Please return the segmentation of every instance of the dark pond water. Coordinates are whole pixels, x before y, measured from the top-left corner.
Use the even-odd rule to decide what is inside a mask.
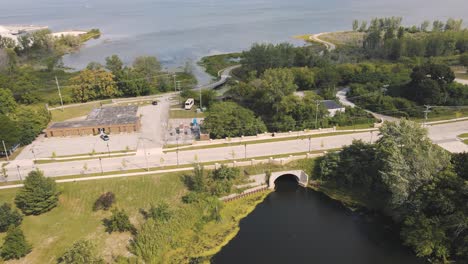
[[[292,176],[283,176],[277,180],[277,190],[269,195],[250,215],[241,221],[239,234],[213,258],[213,263],[219,264],[230,263],[326,263],[338,264],[342,263],[371,264],[404,264],[423,263],[425,262],[415,257],[409,249],[402,246],[398,238],[398,232],[391,229],[387,221],[377,216],[370,216],[357,212],[353,212],[322,194],[299,186]]]

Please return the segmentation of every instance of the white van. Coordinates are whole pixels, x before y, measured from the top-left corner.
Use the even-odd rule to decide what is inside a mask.
[[[190,98],[186,100],[185,105],[185,110],[189,110],[193,107],[194,103],[194,99],[192,98]]]

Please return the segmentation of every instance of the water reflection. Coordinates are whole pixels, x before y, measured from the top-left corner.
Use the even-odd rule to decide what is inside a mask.
[[[397,235],[390,228],[390,224],[380,217],[356,212],[352,212],[338,203],[321,194],[299,186],[294,176],[282,176],[276,182],[276,191],[272,193],[246,218],[241,222],[239,234],[213,258],[213,263],[221,264],[227,263],[347,263],[372,264],[376,263],[387,264],[395,263],[406,264],[423,262],[415,257],[407,248],[402,247]]]

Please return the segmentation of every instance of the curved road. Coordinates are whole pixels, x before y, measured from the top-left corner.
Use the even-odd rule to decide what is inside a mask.
[[[349,92],[350,88],[348,87],[342,89],[337,92],[336,96],[341,104],[345,106],[348,106],[354,108],[356,105],[347,99],[347,92]],[[393,121],[398,121],[399,119],[394,117],[388,116],[373,112],[369,110],[364,109],[366,112],[371,114],[377,119],[381,120],[381,122],[388,121],[395,122]]]
[[[194,90],[205,89],[214,89],[226,83],[228,79],[232,77],[231,74],[232,70],[233,70],[242,66],[240,65],[235,65],[226,68],[222,70],[220,77],[220,78],[218,81],[208,84],[195,87]]]
[[[336,49],[336,45],[330,42],[326,41],[323,40],[319,38],[322,35],[330,33],[328,32],[322,32],[324,33],[320,33],[309,36],[309,39],[315,42],[321,43],[321,44],[325,45],[328,51],[334,51],[332,50]]]

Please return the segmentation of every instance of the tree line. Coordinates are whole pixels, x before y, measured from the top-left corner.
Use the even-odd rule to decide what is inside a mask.
[[[352,145],[345,147],[342,151],[328,154],[316,162],[315,172],[322,184],[331,185],[340,190],[350,193],[360,200],[368,207],[379,211],[391,217],[400,227],[400,236],[404,244],[412,248],[418,256],[446,263],[452,260],[462,263],[468,261],[468,230],[466,226],[468,219],[467,189],[468,183],[467,167],[468,153],[450,154],[432,143],[427,136],[427,130],[412,122],[403,120],[398,123],[385,123],[380,130],[381,138],[374,144],[365,143],[361,141],[355,141]]]

